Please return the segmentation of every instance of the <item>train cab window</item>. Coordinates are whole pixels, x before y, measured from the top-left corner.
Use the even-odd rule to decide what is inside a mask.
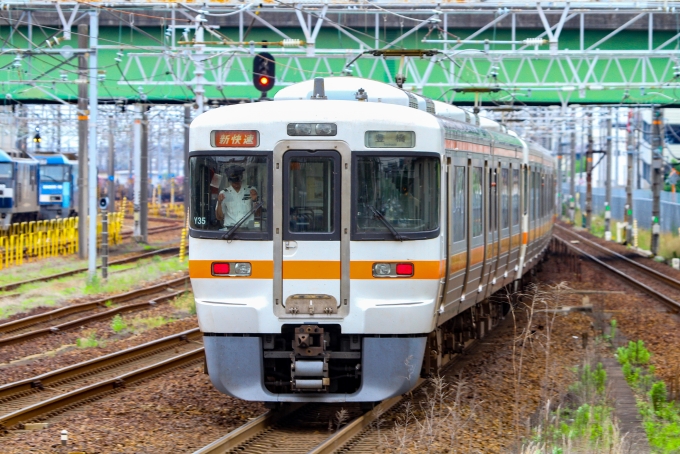
[[[39,171],[39,176],[41,181],[46,182],[52,181],[53,182],[63,182],[70,181],[70,169],[68,165],[41,165]]]
[[[501,168],[501,180],[500,184],[501,202],[501,229],[509,228],[509,207],[508,203],[509,191],[509,169],[505,168]]]
[[[480,236],[483,232],[483,169],[480,167],[473,167],[472,170],[472,236],[475,237]]]
[[[0,163],[0,179],[11,179],[13,176],[13,165],[10,161],[5,163]]]
[[[270,184],[271,178],[267,155],[261,155],[199,156],[191,157],[189,162],[190,172],[191,207],[190,226],[194,236],[208,238],[223,238],[229,231],[229,239],[241,239],[264,240],[271,238],[271,229],[269,224]]]
[[[312,154],[307,152],[288,152],[284,159],[284,169],[288,169],[284,175],[284,220],[284,239],[339,240],[339,231],[336,226],[336,219],[339,212],[339,179],[338,175],[339,161],[339,155],[335,152],[317,152]]]
[[[519,169],[513,169],[512,172],[512,225],[514,226],[519,224],[520,201],[519,198],[520,191],[519,190]]]
[[[439,156],[408,155],[396,156],[363,154],[354,156],[353,211],[357,215],[353,222],[353,240],[363,240],[426,239],[438,236],[440,217],[440,195],[441,181]]]
[[[454,172],[452,217],[453,219],[453,241],[456,242],[464,240],[466,231],[465,224],[466,189],[465,166],[454,166]]]

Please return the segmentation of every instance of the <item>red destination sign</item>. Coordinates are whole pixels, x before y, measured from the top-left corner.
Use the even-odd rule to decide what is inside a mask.
[[[213,132],[213,146],[216,147],[243,148],[251,148],[259,146],[259,133],[255,130],[218,130]]]

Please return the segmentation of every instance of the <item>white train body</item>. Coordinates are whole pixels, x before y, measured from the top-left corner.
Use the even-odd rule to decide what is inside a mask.
[[[190,218],[190,272],[200,327],[204,334],[208,371],[215,386],[223,392],[248,400],[268,401],[375,402],[410,390],[420,373],[427,344],[433,340],[450,353],[468,335],[467,314],[478,322],[489,309],[482,304],[492,293],[520,278],[547,244],[552,217],[552,160],[541,150],[503,132],[489,132],[475,125],[479,119],[454,107],[417,97],[385,84],[356,78],[330,78],[325,81],[327,99],[311,99],[311,81],[281,90],[274,101],[236,105],[212,110],[199,116],[191,125],[190,156],[191,213]],[[533,217],[532,192],[521,190],[536,177],[536,213]]]

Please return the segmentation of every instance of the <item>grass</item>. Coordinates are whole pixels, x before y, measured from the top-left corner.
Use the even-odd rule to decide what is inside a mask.
[[[668,259],[680,257],[680,236],[677,231],[675,232],[661,232],[660,237],[658,255]],[[651,246],[651,229],[638,228],[638,248],[645,250],[650,250]],[[604,238],[604,216],[592,216],[590,233],[600,238]],[[583,215],[581,210],[575,210],[574,222],[576,226],[583,226]],[[622,222],[621,220],[611,219],[612,239],[616,239],[616,234],[615,230],[616,222]]]
[[[101,339],[97,339],[96,331],[92,330],[87,332],[85,337],[80,338],[76,340],[76,346],[79,348],[92,348],[101,347],[105,346],[105,342]]]
[[[653,452],[667,454],[680,452],[680,408],[677,403],[669,400],[665,383],[654,376],[655,370],[653,366],[649,366],[651,355],[641,340],[636,342],[630,341],[628,346],[619,348],[616,355],[627,381],[633,390],[636,397],[638,409],[642,417],[645,430]]]
[[[83,296],[113,293],[121,293],[140,286],[145,281],[156,281],[164,277],[187,269],[187,261],[181,262],[175,257],[164,259],[156,256],[129,265],[125,265],[120,272],[113,274],[105,281],[98,277],[88,283],[86,274],[70,276],[47,282],[39,282],[25,285],[14,291],[22,295],[18,298],[9,298],[5,301],[0,301],[0,319],[6,318],[19,312],[26,311],[38,306],[55,306],[65,301]]]
[[[613,408],[607,397],[607,373],[599,362],[594,368],[586,360],[585,364],[573,370],[578,378],[569,388],[569,397],[565,405],[554,410],[546,409],[542,416],[542,421],[535,430],[532,440],[524,446],[522,454],[536,454],[541,453],[564,454],[574,452],[620,452],[621,438],[613,416]]]
[[[191,315],[195,315],[196,313],[195,299],[192,292],[186,292],[174,299],[171,304],[178,310],[187,312]]]

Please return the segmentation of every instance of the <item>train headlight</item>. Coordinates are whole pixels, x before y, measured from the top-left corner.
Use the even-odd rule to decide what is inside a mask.
[[[373,263],[373,277],[391,277],[406,278],[414,276],[414,267],[413,263]]]
[[[332,123],[292,123],[287,125],[287,134],[290,136],[333,136],[337,135],[337,125]]]
[[[392,266],[388,263],[377,263],[373,265],[373,275],[376,276],[389,276],[392,274],[391,270]]]
[[[234,268],[234,273],[237,275],[244,276],[248,276],[251,274],[252,268],[250,263],[244,263],[240,262],[242,263],[235,263]]]

